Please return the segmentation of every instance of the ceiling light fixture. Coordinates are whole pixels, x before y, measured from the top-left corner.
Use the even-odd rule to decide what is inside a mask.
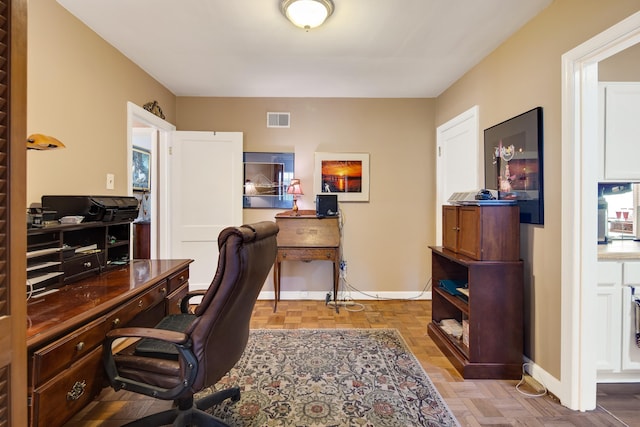
[[[315,28],[323,24],[326,19],[333,13],[334,7],[332,0],[281,0],[281,12],[295,25],[308,31],[310,29]]]

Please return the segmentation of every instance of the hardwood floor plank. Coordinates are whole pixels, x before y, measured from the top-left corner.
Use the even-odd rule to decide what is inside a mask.
[[[358,306],[340,307],[339,313],[322,301],[287,301],[279,301],[277,313],[273,313],[273,301],[257,301],[251,321],[251,329],[307,329],[326,328],[337,329],[360,328],[397,328],[400,333],[462,426],[515,426],[532,427],[567,426],[640,427],[640,422],[630,423],[639,418],[640,384],[622,390],[616,385],[598,388],[598,399],[624,421],[624,423],[601,407],[593,411],[583,412],[572,411],[559,404],[556,399],[548,396],[533,398],[522,395],[514,388],[519,381],[505,380],[464,380],[425,332],[431,317],[431,301],[362,301],[363,311],[350,311]],[[66,427],[92,426],[115,427],[147,414],[158,412],[169,407],[172,402],[165,402],[127,392],[115,392],[107,388],[86,408],[67,423]]]

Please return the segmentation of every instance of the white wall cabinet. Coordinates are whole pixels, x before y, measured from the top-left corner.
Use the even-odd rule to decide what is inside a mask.
[[[602,82],[600,86],[600,135],[601,146],[600,150],[601,158],[599,175],[601,181],[619,181],[640,180],[640,168],[637,163],[640,156],[640,143],[637,142],[640,130],[640,82]]]
[[[597,366],[597,382],[628,382],[640,380],[640,349],[635,344],[634,316],[631,292],[631,286],[635,286],[640,294],[640,261],[598,261],[597,310],[595,314],[597,318],[597,329],[593,337],[598,341]]]

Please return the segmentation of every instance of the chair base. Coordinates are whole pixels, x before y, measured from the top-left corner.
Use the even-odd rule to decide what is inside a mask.
[[[230,398],[232,402],[237,402],[240,398],[240,389],[237,387],[232,387],[206,396],[194,402],[193,397],[182,399],[177,401],[177,407],[136,420],[123,426],[124,427],[137,427],[160,426],[171,425],[177,427],[197,426],[200,427],[231,427],[218,418],[204,411]]]

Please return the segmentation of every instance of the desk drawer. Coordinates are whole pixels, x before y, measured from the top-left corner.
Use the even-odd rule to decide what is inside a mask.
[[[176,314],[181,313],[180,305],[183,298],[185,297],[189,290],[188,283],[184,283],[182,286],[167,296],[165,300],[165,315]]]
[[[102,347],[100,346],[59,375],[41,387],[34,389],[32,397],[32,427],[54,427],[61,426],[76,413],[93,400],[101,391],[104,381],[102,362]]]
[[[92,322],[80,329],[34,352],[32,360],[32,385],[36,387],[42,384],[70,365],[89,353],[97,346],[101,345],[107,330],[104,316]]]
[[[162,281],[161,283],[124,305],[110,313],[107,317],[106,323],[108,330],[126,326],[128,324],[137,316],[162,302],[167,294],[167,281]]]
[[[168,293],[171,293],[178,289],[183,284],[188,281],[189,277],[189,269],[185,269],[169,277],[168,282]]]
[[[68,260],[63,263],[64,279],[65,283],[69,283],[99,272],[101,267],[104,263],[104,257],[103,253],[89,254],[91,255],[76,256]]]
[[[327,260],[336,262],[338,259],[338,248],[278,248],[277,260],[280,262],[285,261],[302,261],[323,260]]]

